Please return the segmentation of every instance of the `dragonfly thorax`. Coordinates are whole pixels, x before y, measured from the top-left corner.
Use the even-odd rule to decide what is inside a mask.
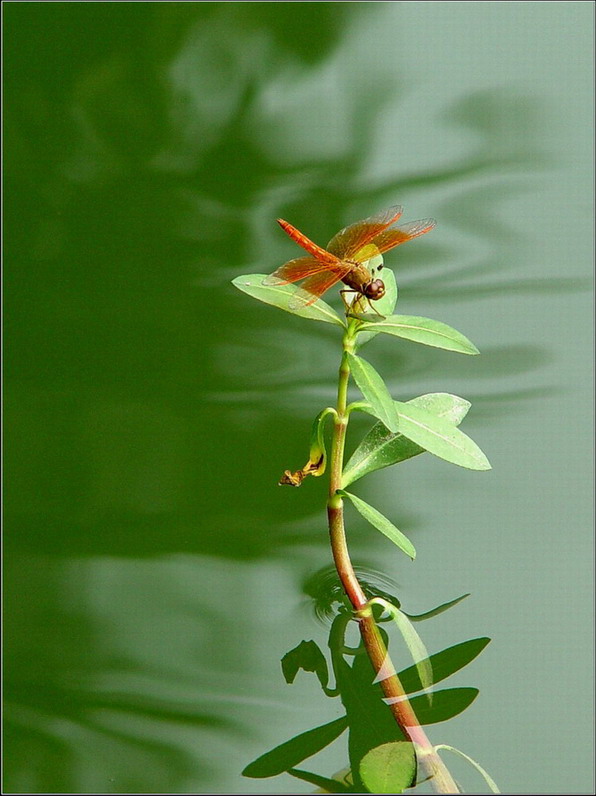
[[[385,286],[382,280],[378,279],[371,279],[372,276],[366,265],[349,260],[345,262],[352,264],[352,270],[343,277],[342,281],[356,292],[360,293],[370,300],[379,300],[385,293]]]

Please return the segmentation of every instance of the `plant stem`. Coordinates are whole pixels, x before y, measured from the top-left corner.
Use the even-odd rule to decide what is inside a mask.
[[[361,636],[375,672],[379,672],[384,664],[385,670],[396,671],[388,657],[387,649],[376,624],[372,610],[354,571],[348,550],[343,517],[343,501],[336,491],[341,488],[345,442],[349,413],[347,409],[347,396],[350,371],[346,354],[353,351],[355,346],[355,332],[357,321],[351,321],[343,340],[343,353],[339,372],[338,393],[330,462],[330,479],[329,498],[327,506],[331,547],[335,564],[343,587],[357,615]],[[396,673],[381,682],[381,687],[397,724],[414,745],[418,761],[437,793],[459,794],[460,790],[419,723]]]

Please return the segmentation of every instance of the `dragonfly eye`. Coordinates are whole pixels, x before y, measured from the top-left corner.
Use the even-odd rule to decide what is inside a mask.
[[[377,300],[383,297],[385,293],[385,286],[382,280],[378,279],[372,281],[365,286],[364,291],[366,297],[372,300]]]

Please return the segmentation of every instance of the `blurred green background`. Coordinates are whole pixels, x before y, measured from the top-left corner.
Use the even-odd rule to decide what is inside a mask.
[[[274,222],[282,215],[323,245],[340,227],[397,203],[405,205],[404,220],[433,216],[439,223],[434,233],[386,255],[401,288],[399,312],[437,318],[458,328],[478,345],[483,356],[468,358],[388,338],[371,344],[367,354],[401,401],[429,391],[451,391],[473,402],[463,428],[481,445],[495,468],[489,473],[470,473],[425,455],[361,481],[355,491],[394,519],[417,545],[415,565],[352,514],[348,531],[357,563],[393,578],[405,609],[416,614],[470,590],[463,605],[419,627],[431,652],[480,634],[494,639],[481,658],[451,682],[481,687],[480,697],[466,714],[429,730],[432,740],[461,748],[485,765],[505,793],[592,793],[592,544],[591,277],[593,84],[591,75],[593,4],[584,2],[240,3],[140,3],[4,3],[5,149],[5,792],[165,792],[308,793],[312,787],[287,777],[256,782],[239,776],[245,764],[272,745],[340,714],[336,701],[323,700],[312,675],[285,686],[278,659],[303,638],[326,639],[301,590],[304,580],[330,563],[323,507],[325,485],[313,480],[299,490],[277,489],[280,472],[305,463],[311,418],[334,398],[339,333],[254,302],[229,285],[236,274],[271,271],[298,252]],[[347,763],[340,743],[309,766],[328,776]],[[453,770],[468,792],[483,792],[477,777],[454,763]]]

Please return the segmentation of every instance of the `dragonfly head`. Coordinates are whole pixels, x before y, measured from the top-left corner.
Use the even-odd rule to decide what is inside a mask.
[[[376,279],[371,281],[364,286],[363,292],[366,297],[371,300],[377,300],[383,297],[385,293],[385,286],[382,280]]]

